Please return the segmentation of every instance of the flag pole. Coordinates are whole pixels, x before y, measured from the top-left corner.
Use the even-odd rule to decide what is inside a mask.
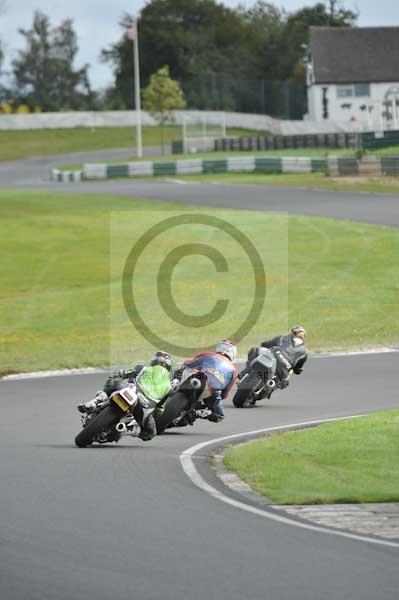
[[[136,129],[136,153],[138,158],[143,157],[142,146],[142,138],[141,115],[140,85],[139,59],[138,40],[138,35],[137,18],[131,24],[127,32],[128,38],[133,41],[134,76],[135,92]]]

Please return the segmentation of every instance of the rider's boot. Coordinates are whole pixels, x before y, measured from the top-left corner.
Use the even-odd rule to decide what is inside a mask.
[[[85,403],[82,403],[77,406],[77,408],[79,412],[89,414],[93,412],[101,402],[105,401],[108,397],[106,393],[102,390],[99,390],[93,399]]]
[[[143,422],[141,427],[141,431],[138,437],[145,441],[150,441],[156,436],[157,432],[156,423],[154,418],[151,413]]]

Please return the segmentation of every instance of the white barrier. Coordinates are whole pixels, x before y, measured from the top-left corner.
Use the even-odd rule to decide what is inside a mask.
[[[133,127],[137,124],[136,111],[83,111],[79,112],[36,113],[24,115],[0,114],[0,130],[28,130],[84,127],[94,129],[98,127]],[[275,134],[315,134],[325,132],[329,133],[358,131],[360,127],[349,122],[341,123],[330,121],[317,122],[303,121],[293,121],[279,120],[266,115],[227,112],[222,115],[228,128],[242,128]],[[194,122],[198,118],[198,123],[202,123],[205,119],[208,124],[220,124],[221,116],[221,111],[174,111],[173,116],[175,125],[182,125],[184,118]],[[156,125],[156,120],[148,113],[142,110],[142,125]]]

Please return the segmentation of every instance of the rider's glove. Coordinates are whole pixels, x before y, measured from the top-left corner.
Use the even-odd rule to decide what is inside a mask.
[[[251,348],[250,349],[248,352],[248,361],[252,361],[259,353],[259,347],[256,346]]]
[[[124,372],[121,370],[116,370],[112,372],[112,378],[123,378],[124,376]]]
[[[171,390],[174,391],[175,391],[178,386],[179,386],[180,382],[181,381],[177,378],[174,378],[171,382]]]

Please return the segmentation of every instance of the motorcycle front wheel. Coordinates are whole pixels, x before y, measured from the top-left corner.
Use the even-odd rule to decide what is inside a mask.
[[[85,447],[91,444],[95,439],[97,435],[103,431],[111,428],[116,425],[124,413],[114,404],[107,406],[95,417],[90,421],[87,425],[75,438],[75,444],[79,447]]]

